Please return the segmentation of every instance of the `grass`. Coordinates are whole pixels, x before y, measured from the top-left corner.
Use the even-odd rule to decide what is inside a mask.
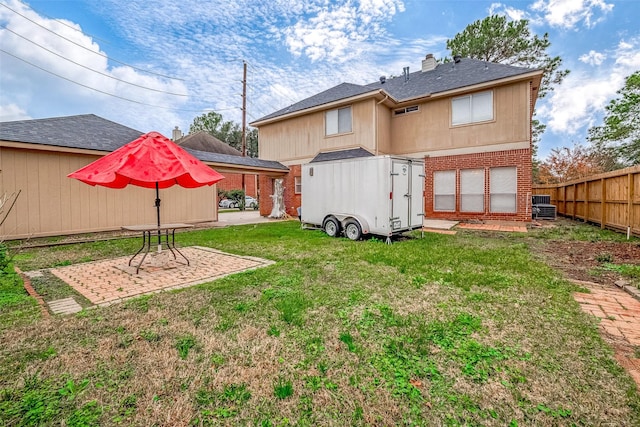
[[[146,425],[161,422],[167,425],[449,425],[497,426],[562,425],[639,425],[640,397],[631,379],[614,360],[611,349],[600,338],[594,318],[583,313],[571,295],[577,289],[530,253],[533,240],[618,239],[615,235],[585,225],[565,230],[538,230],[526,235],[473,232],[405,239],[389,246],[377,240],[353,241],[329,238],[319,231],[300,230],[297,221],[188,232],[180,236],[180,244],[208,246],[233,253],[272,259],[276,264],[183,290],[145,296],[116,305],[84,311],[75,316],[39,320],[36,306],[11,306],[3,311],[0,356],[0,425]],[[48,268],[60,263],[125,255],[138,248],[138,239],[120,240],[24,251],[13,260],[24,270]],[[48,287],[45,275],[39,289]]]

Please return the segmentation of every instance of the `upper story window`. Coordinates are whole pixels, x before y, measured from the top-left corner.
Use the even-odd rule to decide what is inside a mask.
[[[397,116],[412,112],[416,112],[419,111],[419,106],[417,105],[413,105],[415,106],[411,106],[394,110],[394,116]]]
[[[326,134],[327,136],[351,132],[352,130],[352,116],[351,107],[342,108],[328,111],[325,114],[325,118]]]
[[[451,99],[452,101],[452,125],[458,125],[493,120],[493,91],[487,91]]]

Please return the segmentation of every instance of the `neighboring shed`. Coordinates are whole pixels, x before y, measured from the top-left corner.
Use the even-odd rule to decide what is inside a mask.
[[[241,157],[242,153],[209,133],[202,131],[187,135],[174,142],[182,147],[200,151]],[[258,174],[227,173],[224,180],[216,184],[220,190],[227,191],[239,189],[243,189],[243,177],[244,179],[244,186],[246,194],[258,198]]]
[[[201,131],[187,135],[174,142],[184,148],[188,148],[199,151],[238,156],[243,155],[240,151],[232,147],[209,133],[202,131]]]
[[[135,139],[144,133],[94,115],[84,115],[0,123],[0,196],[20,193],[14,207],[0,228],[0,239],[11,239],[115,230],[124,225],[155,223],[154,194],[150,190],[132,186],[119,190],[91,186],[69,178],[68,174]],[[217,221],[216,186],[185,190],[176,186],[162,191],[162,217],[164,221],[193,223]],[[221,173],[245,171],[253,173],[260,172],[275,176],[283,175],[289,169],[277,162],[204,152],[187,149],[191,153]]]

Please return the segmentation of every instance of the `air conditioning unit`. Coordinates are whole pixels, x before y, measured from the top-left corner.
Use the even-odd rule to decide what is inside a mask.
[[[549,204],[536,204],[532,206],[532,219],[545,219],[556,220],[556,206]]]
[[[550,204],[551,202],[551,196],[549,195],[533,195],[532,198],[532,205],[545,204]]]

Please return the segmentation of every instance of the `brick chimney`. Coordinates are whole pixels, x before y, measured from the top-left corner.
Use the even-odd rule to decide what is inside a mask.
[[[433,54],[427,54],[424,60],[422,60],[422,72],[424,72],[434,70],[437,64]]]

